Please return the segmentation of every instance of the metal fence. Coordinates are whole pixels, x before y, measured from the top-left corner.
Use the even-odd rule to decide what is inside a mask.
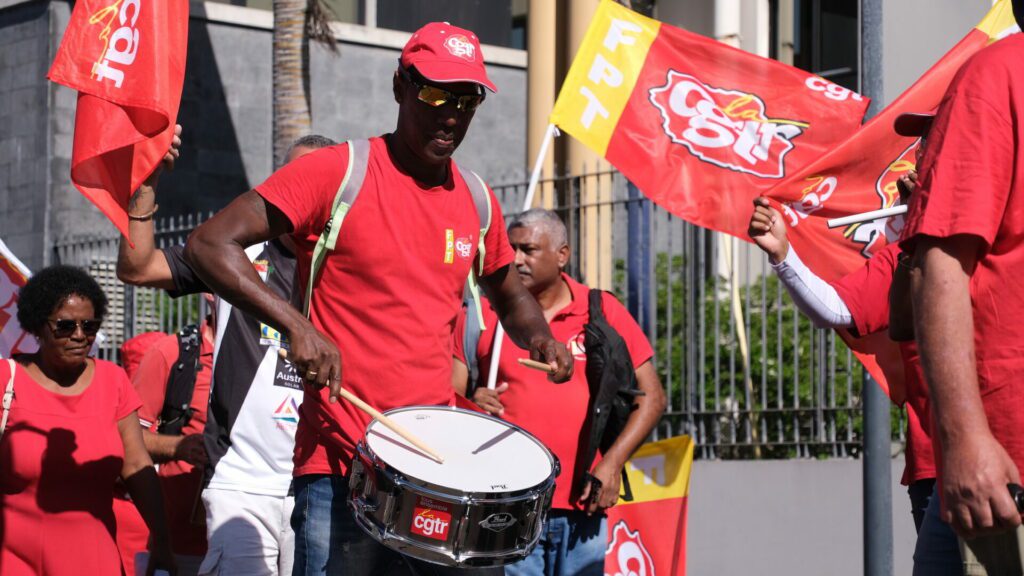
[[[669,407],[655,433],[657,438],[686,433],[695,437],[698,458],[730,458],[844,457],[857,454],[861,441],[860,396],[863,368],[833,331],[816,329],[797,311],[760,252],[741,241],[688,224],[647,201],[616,171],[585,172],[546,180],[540,185],[568,226],[573,251],[568,273],[588,284],[613,290],[637,319],[655,349],[655,363],[668,395]],[[87,267],[101,282],[112,300],[111,313],[103,328],[108,337],[100,354],[116,360],[118,347],[127,338],[147,330],[171,331],[200,317],[204,305],[198,297],[171,299],[161,291],[126,287],[114,275],[118,241],[116,237],[68,238],[56,244],[56,261]],[[204,216],[197,215],[156,221],[158,247],[180,242]],[[493,187],[509,220],[521,211],[527,184],[514,182]],[[895,411],[894,439],[902,439],[902,427]]]

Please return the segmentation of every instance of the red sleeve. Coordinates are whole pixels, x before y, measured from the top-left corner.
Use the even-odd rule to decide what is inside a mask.
[[[653,350],[647,337],[634,319],[616,297],[606,291],[602,296],[602,307],[609,324],[616,330],[626,343],[635,369],[653,358]]]
[[[132,385],[125,371],[120,367],[111,363],[110,377],[114,382],[118,392],[119,401],[115,413],[115,418],[119,421],[137,410],[139,410],[142,404],[141,400]]]
[[[452,353],[454,358],[460,361],[464,364],[467,364],[466,360],[466,356],[464,348],[464,339],[466,319],[466,309],[463,305],[457,316],[456,321],[452,335]]]
[[[256,192],[285,215],[292,225],[294,235],[301,238],[320,235],[328,218],[335,198],[347,170],[348,148],[347,143],[320,149],[305,155],[283,166],[255,188]]]
[[[888,245],[865,263],[861,268],[843,277],[831,284],[851,313],[857,332],[863,336],[887,329],[889,325],[889,303],[888,296],[898,258],[901,251],[898,244],[893,243]]]
[[[167,381],[171,368],[178,358],[178,350],[177,337],[172,334],[159,340],[143,357],[131,382],[141,401],[138,415],[141,423],[144,427],[154,430],[164,403]]]
[[[1010,194],[1014,161],[1014,134],[1003,105],[1012,93],[1011,74],[1006,62],[990,49],[985,49],[961,68],[945,95],[928,138],[927,150],[920,169],[921,182],[912,198],[902,238],[906,249],[912,247],[915,237],[923,235],[944,238],[961,234],[976,236],[984,241],[986,253],[994,241]]]
[[[484,261],[484,276],[490,275],[503,267],[512,263],[515,256],[508,239],[507,231],[500,206],[492,190],[488,187],[492,213],[491,223],[484,241],[486,251]]]

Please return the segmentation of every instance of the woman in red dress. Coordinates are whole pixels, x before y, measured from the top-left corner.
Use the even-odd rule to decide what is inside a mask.
[[[23,329],[37,337],[40,351],[0,362],[0,392],[10,382],[12,367],[14,397],[0,441],[0,576],[45,575],[119,575],[123,571],[116,546],[112,500],[115,481],[121,477],[152,532],[150,573],[157,567],[175,571],[165,526],[159,482],[144,446],[136,409],[142,404],[120,366],[88,356],[107,307],[107,299],[98,284],[85,272],[65,265],[46,268],[31,277],[19,293],[18,319]]]

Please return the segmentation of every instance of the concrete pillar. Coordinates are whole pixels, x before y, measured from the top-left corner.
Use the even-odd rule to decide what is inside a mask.
[[[735,47],[740,47],[741,41],[741,0],[715,0],[714,21],[714,38],[722,42]]]
[[[528,116],[527,137],[527,166],[532,168],[542,143],[548,123],[548,118],[553,108],[559,86],[556,76],[557,72],[557,62],[560,56],[556,40],[558,32],[557,2],[553,0],[530,0],[528,16],[528,64],[527,71],[528,91],[527,112]],[[550,183],[540,185],[537,191],[535,205],[551,208],[554,202],[554,190]],[[542,178],[550,178],[554,175],[555,157],[555,147],[551,146],[544,162]]]
[[[777,43],[776,50],[777,58],[781,63],[792,65],[794,60],[795,36],[795,0],[779,0],[778,4],[777,33]]]
[[[581,191],[580,200],[581,204],[594,206],[580,211],[580,226],[581,260],[578,264],[585,282],[592,287],[611,289],[613,273],[612,256],[612,205],[596,206],[612,199],[611,176],[589,176],[580,180]],[[562,31],[568,33],[568,51],[566,69],[574,58],[599,4],[599,0],[568,0],[567,19],[567,28]],[[566,144],[568,167],[573,174],[604,172],[611,168],[609,164],[578,141],[570,139]]]

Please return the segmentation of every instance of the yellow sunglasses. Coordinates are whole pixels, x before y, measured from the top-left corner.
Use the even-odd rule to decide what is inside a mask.
[[[471,112],[476,110],[486,97],[482,94],[456,94],[440,88],[419,81],[403,68],[402,73],[405,79],[415,86],[418,90],[417,95],[418,100],[423,103],[435,108],[443,106],[451,102],[455,103],[458,110],[466,112]]]

